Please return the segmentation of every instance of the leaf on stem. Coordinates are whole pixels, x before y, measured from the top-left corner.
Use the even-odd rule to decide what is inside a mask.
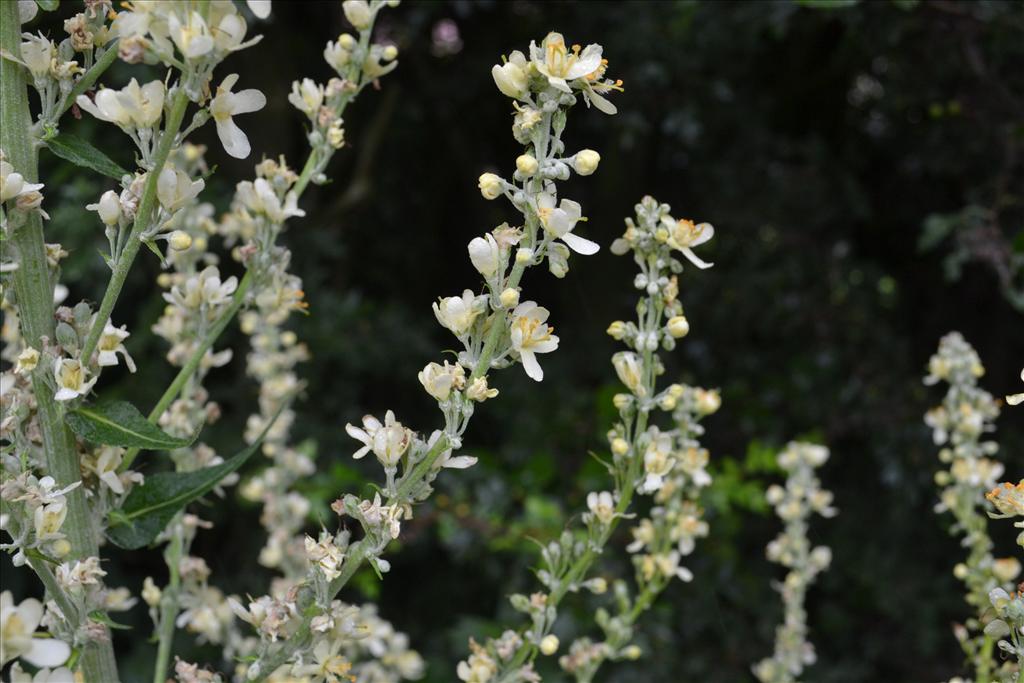
[[[102,404],[83,406],[67,413],[64,421],[75,434],[95,444],[107,445],[152,450],[170,450],[186,447],[193,443],[198,434],[185,438],[172,437],[150,422],[132,404],[122,401],[115,401]]]
[[[78,165],[118,180],[129,173],[107,156],[84,139],[67,133],[61,133],[44,141],[46,146],[57,156]]]
[[[130,550],[138,549],[151,543],[161,533],[177,512],[189,503],[211,491],[223,478],[239,469],[259,448],[265,437],[289,402],[287,400],[256,440],[246,448],[221,464],[190,472],[162,472],[147,476],[144,483],[132,489],[120,509],[112,512],[109,518],[110,526],[105,534],[118,547]]]

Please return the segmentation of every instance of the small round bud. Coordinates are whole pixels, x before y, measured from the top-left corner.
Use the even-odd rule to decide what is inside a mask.
[[[608,335],[617,340],[622,340],[626,333],[626,326],[624,322],[620,321],[614,321],[609,326],[606,331]]]
[[[536,173],[540,165],[534,156],[528,154],[524,154],[517,157],[516,162],[517,169],[523,176],[531,176]]]
[[[190,248],[192,244],[192,239],[190,235],[183,231],[177,230],[172,232],[168,239],[171,248],[177,251],[184,251]]]
[[[690,327],[687,319],[683,316],[675,316],[669,319],[666,327],[669,334],[673,337],[678,339],[686,336],[690,332]]]
[[[618,393],[613,398],[613,404],[617,409],[622,410],[631,405],[633,400],[632,394]]]
[[[559,644],[559,639],[554,634],[549,634],[542,639],[539,646],[541,653],[547,656],[553,655],[558,650]]]
[[[382,56],[385,61],[392,61],[397,58],[398,54],[398,48],[393,45],[387,45],[382,52]]]
[[[72,549],[70,542],[66,539],[59,539],[51,544],[50,549],[53,555],[58,558],[62,558],[68,555]]]
[[[608,587],[607,582],[603,577],[596,577],[589,582],[589,587],[592,593],[599,595],[604,594],[607,590]]]
[[[669,236],[668,230],[660,226],[655,232],[655,238],[659,243],[664,243],[668,240]]]
[[[623,456],[627,454],[629,450],[629,445],[627,441],[621,437],[617,437],[611,441],[611,449],[614,454],[619,456]]]
[[[662,410],[667,411],[671,411],[676,407],[677,403],[677,399],[669,393],[662,396],[659,400],[659,406]]]
[[[339,36],[338,40],[338,44],[343,48],[348,51],[352,51],[356,47],[357,43],[355,37],[348,33],[344,33]]]
[[[626,659],[635,661],[641,657],[642,651],[640,647],[636,645],[631,645],[622,650],[622,656]]]
[[[289,330],[282,333],[281,338],[281,342],[285,347],[292,346],[298,342],[298,338],[295,332]]]
[[[958,563],[954,568],[953,573],[956,578],[962,580],[966,578],[969,574],[969,570],[967,566],[963,563]]]
[[[532,260],[534,254],[532,249],[526,248],[518,248],[516,255],[516,262],[519,264],[525,264]]]
[[[506,288],[500,295],[500,300],[503,307],[508,308],[513,308],[518,305],[520,298],[520,294],[517,288]]]
[[[364,0],[345,0],[342,4],[344,14],[347,20],[358,30],[362,30],[368,28],[372,19],[372,15],[369,4]]]
[[[489,200],[493,200],[500,196],[504,189],[504,181],[498,176],[492,173],[483,173],[478,180],[478,186],[483,197]]]
[[[588,176],[595,172],[600,162],[600,156],[598,152],[590,149],[583,149],[575,155],[573,164],[577,173],[582,176]]]

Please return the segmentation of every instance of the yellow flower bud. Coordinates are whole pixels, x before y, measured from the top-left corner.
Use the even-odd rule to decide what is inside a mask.
[[[668,230],[660,226],[655,232],[655,238],[659,243],[664,243],[668,240],[669,236]]]
[[[516,257],[516,262],[521,265],[529,262],[533,257],[533,250],[528,248],[521,248],[517,250]]]
[[[382,56],[385,61],[391,61],[397,58],[398,54],[398,50],[396,46],[392,45],[387,45],[383,51]]]
[[[629,450],[629,445],[627,441],[621,437],[617,437],[611,441],[611,446],[612,452],[616,455],[623,456],[627,454]]]
[[[616,320],[610,324],[606,331],[607,334],[617,340],[622,340],[626,333],[626,326],[624,322]]]
[[[668,331],[671,336],[678,339],[684,337],[689,333],[690,327],[687,319],[683,316],[675,316],[670,318],[666,326]]]
[[[508,308],[513,308],[518,305],[520,298],[520,294],[517,288],[506,288],[500,295],[500,300],[503,307]]]
[[[540,165],[534,156],[528,154],[524,154],[517,157],[516,162],[517,169],[523,176],[531,176],[536,173]]]
[[[600,162],[600,156],[598,152],[590,149],[584,149],[576,154],[574,160],[574,166],[577,173],[582,176],[588,176],[595,172]]]
[[[559,644],[559,639],[554,634],[549,634],[542,639],[539,646],[541,653],[547,656],[553,655],[558,650]]]
[[[636,660],[640,658],[642,654],[642,651],[640,647],[636,645],[630,645],[623,650],[622,653],[625,658],[629,660]]]
[[[172,232],[168,240],[171,248],[177,251],[184,251],[190,248],[192,244],[192,239],[190,235],[183,231],[177,230]]]
[[[71,552],[72,548],[70,542],[65,539],[58,539],[51,544],[50,547],[51,553],[56,557],[61,558],[66,556]]]
[[[493,200],[502,195],[504,187],[504,181],[498,176],[492,173],[483,173],[478,180],[478,186],[484,199]]]

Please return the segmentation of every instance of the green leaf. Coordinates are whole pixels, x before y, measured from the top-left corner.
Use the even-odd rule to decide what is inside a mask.
[[[172,437],[150,422],[131,404],[122,400],[98,405],[88,405],[69,412],[65,417],[65,421],[69,428],[79,436],[93,443],[97,444],[153,450],[171,450],[189,446],[199,434],[185,439]]]
[[[44,11],[53,11],[58,10],[59,0],[35,0],[37,5]]]
[[[71,134],[61,133],[46,140],[46,145],[55,155],[73,163],[118,180],[128,172],[107,156],[88,142]]]
[[[223,478],[239,469],[256,451],[284,408],[286,402],[260,435],[252,444],[223,463],[191,472],[163,472],[147,476],[143,484],[132,489],[120,509],[108,517],[110,524],[106,534],[109,540],[119,547],[130,550],[139,549],[151,543],[168,525],[176,513],[189,503],[211,491]]]
[[[112,629],[123,630],[130,630],[133,628],[127,625],[121,624],[112,620],[107,614],[100,610],[94,610],[88,613],[88,617],[92,620],[104,624]]]

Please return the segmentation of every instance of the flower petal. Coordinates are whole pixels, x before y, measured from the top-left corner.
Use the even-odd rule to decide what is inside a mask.
[[[231,98],[231,110],[233,115],[253,112],[258,111],[265,107],[267,101],[265,95],[257,89],[246,89],[233,94]]]
[[[231,156],[235,158],[242,159],[248,157],[251,151],[251,147],[246,134],[229,118],[218,120],[216,124],[218,135],[226,152]]]
[[[690,248],[683,248],[682,252],[687,259],[694,265],[702,269],[706,269],[711,267],[715,264],[702,261]]]
[[[600,248],[598,244],[592,241],[569,232],[561,235],[561,240],[571,249],[576,252],[583,255],[591,255],[597,253]]]
[[[69,658],[71,651],[68,644],[56,639],[41,639],[33,638],[31,648],[22,655],[22,659],[37,667],[54,667],[62,664]]]
[[[538,382],[543,380],[544,373],[533,352],[529,350],[521,350],[520,353],[522,362],[525,370],[528,376]]]

